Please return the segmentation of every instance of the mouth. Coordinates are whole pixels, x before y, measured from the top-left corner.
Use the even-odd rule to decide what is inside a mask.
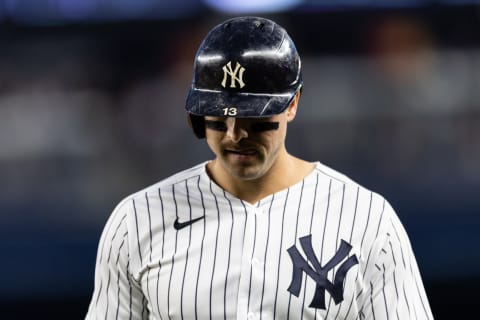
[[[249,160],[256,156],[258,153],[257,149],[249,148],[247,149],[225,149],[226,154],[234,157],[239,160]]]
[[[254,149],[244,149],[240,150],[230,149],[225,150],[230,153],[242,155],[252,155],[257,153],[258,152]]]

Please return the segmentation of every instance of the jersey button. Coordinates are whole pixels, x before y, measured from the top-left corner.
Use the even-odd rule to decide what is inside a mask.
[[[253,320],[257,319],[257,317],[255,313],[253,312],[249,312],[247,315],[247,319],[249,320]]]

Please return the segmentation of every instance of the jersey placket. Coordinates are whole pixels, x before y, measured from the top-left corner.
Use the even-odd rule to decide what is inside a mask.
[[[238,296],[237,319],[250,319],[248,320],[260,319],[261,298],[264,279],[264,257],[266,245],[266,241],[268,232],[268,213],[261,207],[247,206],[247,217],[242,260],[241,271]]]

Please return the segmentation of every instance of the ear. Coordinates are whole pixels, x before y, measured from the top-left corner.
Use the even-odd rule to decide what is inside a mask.
[[[192,129],[197,138],[201,139],[205,138],[205,123],[204,118],[203,116],[199,116],[188,113],[187,112],[188,123],[189,125]]]
[[[295,118],[298,106],[298,102],[300,97],[300,91],[297,91],[286,111],[287,119],[288,122],[292,121]]]

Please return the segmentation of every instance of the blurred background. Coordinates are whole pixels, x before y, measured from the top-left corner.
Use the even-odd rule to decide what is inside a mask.
[[[187,125],[183,105],[190,82],[195,51],[204,35],[211,27],[232,16],[250,14],[274,19],[288,30],[302,56],[305,86],[297,119],[289,126],[288,149],[294,154],[312,161],[319,160],[385,196],[392,204],[409,233],[436,319],[470,319],[480,285],[480,193],[480,1],[442,0],[288,0],[281,1],[230,0],[0,0],[0,294],[0,319],[83,319],[92,291],[97,245],[103,226],[114,207],[122,198],[171,174],[213,157],[205,142],[195,139]]]

